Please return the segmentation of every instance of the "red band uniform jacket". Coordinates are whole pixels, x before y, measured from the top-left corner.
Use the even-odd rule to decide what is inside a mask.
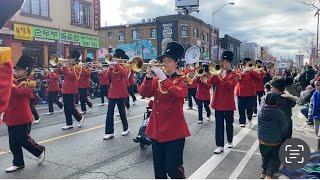
[[[235,102],[235,88],[237,84],[238,80],[238,76],[234,71],[230,70],[226,72],[226,77],[223,79],[220,75],[216,76],[212,76],[208,81],[208,83],[214,85],[215,87],[215,91],[213,95],[212,100],[211,107],[216,110],[223,111],[233,111],[236,109]]]
[[[185,83],[183,78],[175,73],[169,77],[165,80],[160,83],[158,79],[154,78],[150,79],[146,78],[145,79],[138,89],[140,94],[145,97],[150,97],[154,96],[154,102],[152,106],[152,110],[146,131],[146,135],[150,138],[159,142],[167,142],[184,138],[190,136],[190,133],[184,116],[183,109],[184,98],[187,96],[187,87]],[[161,92],[166,92],[165,94]]]
[[[109,77],[111,81],[110,83],[110,87],[109,91],[108,98],[115,99],[124,98],[128,97],[127,82],[127,72],[120,64],[116,64],[114,68],[110,68],[108,72],[108,77]]]

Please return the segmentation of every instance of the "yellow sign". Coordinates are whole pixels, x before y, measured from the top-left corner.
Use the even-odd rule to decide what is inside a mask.
[[[17,39],[31,41],[33,40],[32,30],[32,26],[18,24],[14,24],[14,38]]]

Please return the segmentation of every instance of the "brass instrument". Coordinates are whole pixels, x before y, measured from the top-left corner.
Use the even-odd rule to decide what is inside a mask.
[[[221,74],[222,70],[222,65],[220,61],[213,61],[215,62],[211,62],[209,65],[209,72],[213,75],[217,75]]]
[[[197,70],[197,76],[204,76],[206,74],[204,68],[205,67],[199,67]]]
[[[130,66],[134,72],[146,72],[147,69],[150,68],[157,66],[163,69],[163,65],[158,62],[160,61],[153,59],[148,62],[150,63],[144,63],[142,59],[143,58],[138,57],[134,57],[130,62]]]
[[[28,88],[32,88],[32,89],[36,87],[36,81],[30,80],[29,79],[21,82],[19,83],[21,84],[17,85],[13,84],[13,87],[17,88],[22,86]]]
[[[61,66],[63,66],[67,64],[67,63],[71,63],[71,61],[66,59],[60,58],[56,55],[52,55],[49,60],[49,64],[54,67],[56,67],[60,65]]]
[[[185,79],[186,77],[187,84],[190,85],[193,83],[193,80],[196,74],[193,72],[189,72],[191,73],[186,74]]]

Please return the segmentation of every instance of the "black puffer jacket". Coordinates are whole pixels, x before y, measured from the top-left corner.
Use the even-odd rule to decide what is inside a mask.
[[[275,106],[272,106],[264,105],[261,110],[259,114],[258,121],[258,137],[262,142],[273,144],[282,143],[286,136],[288,129],[288,121],[286,120],[286,116],[283,111],[279,108]]]

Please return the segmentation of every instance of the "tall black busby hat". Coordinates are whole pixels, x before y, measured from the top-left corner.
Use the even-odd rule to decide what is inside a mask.
[[[123,57],[123,59],[129,60],[129,56],[125,54]]]
[[[25,70],[28,71],[29,75],[32,72],[33,68],[34,67],[36,62],[34,58],[28,55],[22,55],[19,59],[15,66],[16,68],[20,68]]]
[[[222,55],[222,59],[224,60],[228,60],[230,62],[234,61],[233,60],[233,58],[234,54],[230,51],[224,51]]]
[[[256,60],[256,62],[254,63],[258,64],[262,64],[264,63],[260,60]]]
[[[77,50],[73,50],[71,56],[71,58],[76,59],[74,60],[78,61],[81,55],[81,53]]]
[[[125,53],[125,51],[121,49],[116,49],[113,55],[114,58],[124,59]]]
[[[25,0],[1,0],[0,3],[0,7],[2,7],[0,13],[0,30],[3,27],[6,22],[7,21],[20,9],[24,1]]]
[[[243,60],[243,64],[247,64],[245,63],[249,62],[253,60],[250,58],[244,58]]]
[[[162,56],[161,54],[157,59],[160,61],[162,61],[164,57],[169,57],[176,61],[177,63],[183,56],[184,52],[184,48],[180,43],[173,41],[168,43],[164,52]]]

